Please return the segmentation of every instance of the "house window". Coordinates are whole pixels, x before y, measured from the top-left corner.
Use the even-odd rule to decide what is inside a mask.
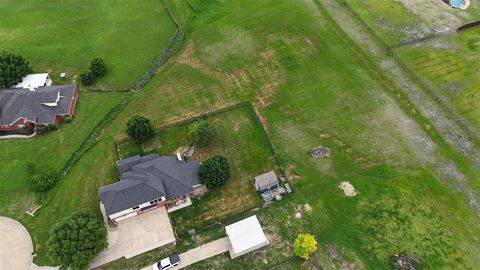
[[[139,206],[136,206],[131,209],[136,210],[140,208]]]

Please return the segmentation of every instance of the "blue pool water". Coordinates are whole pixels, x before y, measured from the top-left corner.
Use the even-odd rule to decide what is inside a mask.
[[[450,0],[450,3],[452,7],[457,7],[457,8],[465,4],[465,1],[463,0]]]

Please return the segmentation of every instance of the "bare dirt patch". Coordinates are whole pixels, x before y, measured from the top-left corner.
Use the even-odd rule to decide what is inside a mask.
[[[353,197],[357,195],[357,192],[353,185],[350,182],[344,181],[339,184],[338,188],[342,190],[347,197]]]

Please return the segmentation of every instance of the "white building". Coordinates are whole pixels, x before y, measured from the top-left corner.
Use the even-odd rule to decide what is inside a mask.
[[[45,86],[50,86],[52,85],[52,81],[50,78],[48,73],[39,73],[37,74],[30,74],[24,77],[20,83],[14,86],[16,88],[32,89]]]
[[[255,215],[232,224],[225,227],[226,233],[229,238],[231,244],[230,255],[232,259],[238,257],[247,253],[265,246],[269,243],[258,220]]]

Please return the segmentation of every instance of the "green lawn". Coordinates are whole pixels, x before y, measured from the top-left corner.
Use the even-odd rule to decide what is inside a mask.
[[[478,71],[480,68],[480,29],[476,27],[451,36],[439,37],[416,46],[406,46],[395,49],[402,60],[419,75],[421,79],[425,81],[430,85],[437,95],[447,102],[447,105],[451,108],[470,124],[471,128],[478,134],[480,131],[480,74]]]
[[[174,212],[171,216],[177,234],[184,234],[190,229],[199,228],[236,215],[260,205],[260,196],[256,193],[252,184],[253,177],[267,171],[277,169],[267,140],[252,111],[246,106],[211,116],[207,119],[217,131],[217,138],[214,144],[205,148],[197,148],[192,159],[203,160],[212,155],[219,154],[227,157],[231,167],[231,177],[225,186],[210,192],[200,199],[195,199],[190,207]],[[172,155],[179,147],[189,145],[188,132],[188,127],[190,123],[159,131],[157,138],[153,139],[160,147],[149,151],[149,153],[157,153],[161,155]],[[129,141],[119,145],[120,153],[125,153],[123,157],[130,156],[137,153],[144,154],[143,150]],[[190,219],[193,215],[196,219]]]
[[[81,91],[78,99],[77,106],[75,110],[76,116],[72,122],[68,124],[61,124],[59,130],[44,135],[25,140],[18,139],[0,140],[0,163],[3,165],[0,167],[1,183],[0,195],[2,202],[0,205],[0,212],[2,215],[15,216],[25,212],[32,204],[31,200],[32,192],[29,182],[28,174],[26,171],[26,163],[32,162],[42,167],[49,168],[54,172],[59,172],[63,167],[68,159],[84,140],[91,130],[120,99],[124,95],[117,93],[100,93]],[[18,204],[17,196],[22,196],[22,198],[27,198],[24,203]]]
[[[181,24],[187,26],[185,46],[143,89],[133,95],[129,104],[103,132],[96,145],[85,154],[65,178],[49,204],[35,218],[22,220],[35,241],[36,263],[48,265],[44,244],[48,236],[49,225],[75,211],[88,210],[98,212],[97,188],[117,180],[114,161],[118,158],[114,142],[125,140],[125,125],[131,115],[138,113],[147,116],[159,127],[244,101],[255,102],[273,142],[274,148],[285,167],[294,190],[293,196],[257,212],[271,242],[262,259],[249,255],[233,260],[218,256],[190,267],[200,269],[218,268],[251,269],[308,267],[327,269],[332,264],[325,252],[325,245],[333,245],[348,260],[362,265],[364,269],[390,269],[388,255],[403,251],[415,253],[424,259],[427,269],[452,268],[473,268],[479,264],[480,247],[478,217],[462,192],[457,192],[455,186],[465,174],[467,184],[475,181],[476,169],[457,162],[452,153],[443,147],[435,130],[426,128],[429,123],[416,112],[415,107],[388,82],[369,56],[346,36],[326,13],[319,1],[215,1],[189,0],[187,6],[185,1],[177,1],[174,11],[182,14]],[[242,166],[252,166],[252,174],[256,173],[254,162],[257,145],[263,145],[262,140],[255,142],[258,126],[247,117],[251,126],[241,138],[231,135],[218,150],[226,153],[238,143],[243,154]],[[372,217],[364,206],[386,197],[391,203],[378,206],[378,211],[405,200],[410,203],[399,208],[419,213],[400,220],[394,216],[385,221],[385,226],[368,227],[379,218]],[[305,265],[293,257],[291,243],[298,232],[311,232],[318,239],[321,250]],[[162,145],[164,153],[171,153],[182,140],[185,129],[180,126],[159,134],[159,139],[146,147]],[[211,118],[226,135],[235,131],[234,122],[244,118],[226,113]],[[139,256],[128,261],[122,260],[112,266],[117,269],[154,263],[154,256]],[[330,159],[314,160],[308,154],[310,148],[323,144],[333,149]],[[208,231],[192,238],[181,236],[176,252],[207,240]],[[347,199],[337,187],[341,181],[350,181],[358,191],[357,197]],[[458,169],[450,167],[454,174],[448,174],[442,170],[451,158]],[[131,146],[120,155],[144,151]],[[301,220],[294,218],[295,208],[303,210]],[[178,212],[173,219],[187,216]],[[199,214],[192,205],[191,215]],[[193,222],[198,216],[191,216],[188,222]],[[215,200],[214,196],[203,199]]]
[[[31,0],[25,1],[8,0],[0,2],[0,40],[1,48],[25,56],[32,64],[34,71],[38,72],[51,71],[51,76],[54,81],[59,81],[59,72],[67,72],[71,79],[89,67],[90,60],[94,57],[100,57],[104,59],[109,69],[107,76],[99,81],[93,88],[111,90],[124,90],[133,85],[140,77],[168,43],[175,31],[175,27],[160,0],[132,1],[97,1],[93,0],[81,1],[41,1]]]

